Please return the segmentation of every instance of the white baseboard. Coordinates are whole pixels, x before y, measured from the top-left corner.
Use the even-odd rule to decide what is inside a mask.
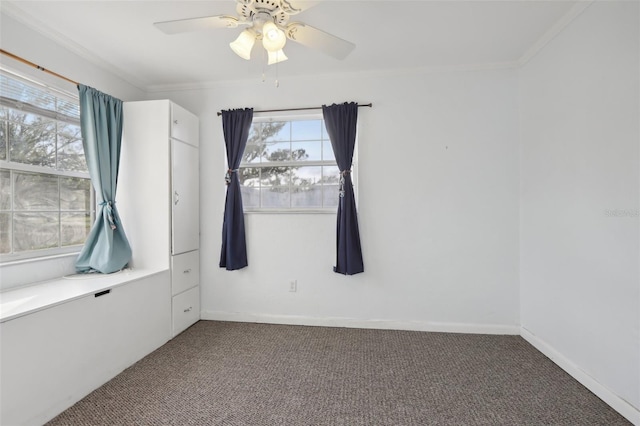
[[[559,352],[525,328],[523,326],[520,333],[523,338],[588,389],[619,413],[635,425],[640,425],[640,411],[632,405],[614,393],[591,376]]]
[[[484,324],[450,323],[392,320],[385,320],[371,319],[367,320],[337,317],[317,317],[282,315],[259,314],[217,311],[201,311],[201,320],[208,320],[242,322],[313,326],[378,329],[404,330],[413,331],[442,332],[479,334],[520,335],[520,327],[516,325]]]

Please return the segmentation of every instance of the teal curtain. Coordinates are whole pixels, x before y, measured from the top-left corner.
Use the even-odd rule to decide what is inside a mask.
[[[81,130],[85,155],[92,184],[95,190],[97,204],[96,219],[75,265],[77,271],[85,273],[93,272],[110,273],[118,271],[125,267],[131,259],[131,248],[121,223],[115,203],[123,123],[123,110],[122,101],[83,85],[78,85],[79,93]]]

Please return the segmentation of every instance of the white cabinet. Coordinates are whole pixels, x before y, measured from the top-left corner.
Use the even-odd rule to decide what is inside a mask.
[[[170,274],[167,270],[136,278],[103,291],[74,298],[31,313],[1,322],[0,368],[2,375],[0,382],[0,425],[42,425],[130,366],[168,341],[171,335],[170,294]],[[101,284],[90,284],[125,276],[123,272],[112,277],[88,278],[84,281],[74,281],[79,286],[93,286]],[[46,286],[60,286],[69,291],[72,285],[50,282]]]
[[[118,181],[117,206],[133,252],[131,266],[135,268],[171,268],[173,307],[173,335],[177,334],[198,320],[200,315],[199,296],[199,139],[198,118],[187,110],[168,100],[125,102],[120,172]]]
[[[171,144],[172,207],[172,254],[175,255],[199,249],[199,185],[198,164],[199,152],[198,148],[178,140],[172,139]]]

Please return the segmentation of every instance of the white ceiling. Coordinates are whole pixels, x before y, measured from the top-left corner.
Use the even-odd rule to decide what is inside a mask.
[[[440,1],[340,1],[322,0],[290,20],[300,21],[355,43],[356,49],[344,60],[338,60],[290,41],[284,47],[289,60],[277,65],[279,77],[302,75],[362,72],[418,68],[455,68],[515,65],[571,18],[580,2],[555,0],[471,1],[444,0]],[[236,0],[197,1],[19,1],[1,0],[2,12],[22,22],[145,90],[175,87],[195,87],[214,81],[260,79],[265,66],[260,46],[256,44],[249,62],[233,54],[228,45],[242,29],[215,29],[183,34],[167,35],[153,27],[153,22],[222,14],[235,15]],[[275,65],[267,68],[267,76],[275,73]]]

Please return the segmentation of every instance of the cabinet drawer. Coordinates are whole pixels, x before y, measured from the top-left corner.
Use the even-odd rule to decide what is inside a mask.
[[[186,290],[199,284],[199,253],[198,249],[193,251],[177,255],[171,257],[172,267],[171,271],[172,277],[172,296],[181,293]]]
[[[199,126],[197,117],[185,109],[173,103],[171,105],[171,137],[182,141],[197,147],[199,144]]]
[[[173,330],[173,336],[175,336],[199,320],[200,316],[200,287],[195,287],[173,297],[172,302]]]

